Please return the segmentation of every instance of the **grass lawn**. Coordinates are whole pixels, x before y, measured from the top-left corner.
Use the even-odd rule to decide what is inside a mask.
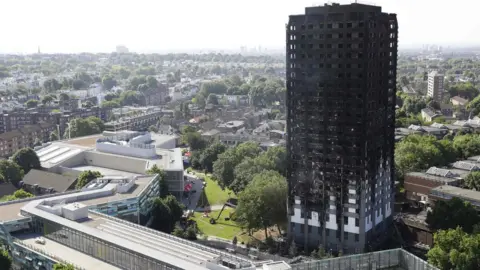
[[[244,241],[248,241],[249,237],[234,221],[229,220],[225,222],[225,217],[229,217],[229,214],[233,212],[234,210],[230,208],[225,208],[220,217],[213,225],[209,223],[211,217],[212,218],[217,219],[220,210],[213,211],[209,213],[209,217],[203,217],[203,213],[196,212],[194,217],[191,219],[195,220],[199,229],[204,235],[213,236],[229,240],[233,240],[236,235],[239,242]]]
[[[205,175],[197,172],[196,175],[200,176],[205,178],[206,186],[198,203],[198,207],[203,207],[215,205],[221,205],[225,203],[230,198],[236,198],[235,194],[231,191],[227,189],[223,190],[222,189],[217,182],[212,179],[210,174]]]

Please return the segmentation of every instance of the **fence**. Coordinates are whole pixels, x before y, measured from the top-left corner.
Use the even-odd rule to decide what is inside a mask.
[[[435,267],[430,265],[426,262],[415,256],[401,249],[394,249],[383,251],[342,257],[301,263],[292,265],[292,269],[303,270],[308,270],[312,269],[319,270],[325,269],[326,270],[359,270],[382,269],[389,269],[395,267],[395,269],[416,270],[440,270]]]
[[[24,242],[18,239],[14,239],[14,243],[19,246],[23,248],[40,254],[47,258],[48,258],[55,262],[55,263],[68,264],[72,265],[75,269],[80,270],[87,270],[75,264],[69,262],[43,250],[30,244]]]
[[[162,237],[173,240],[179,243],[191,246],[193,248],[195,248],[221,256],[222,258],[226,258],[238,261],[242,263],[242,265],[252,265],[251,261],[234,255],[230,253],[225,252],[212,248],[178,237],[165,233],[154,230],[147,227],[143,226],[127,221],[114,217],[110,216],[97,212],[89,210],[90,213],[97,215],[103,218],[108,219],[120,223],[125,224],[134,228]]]

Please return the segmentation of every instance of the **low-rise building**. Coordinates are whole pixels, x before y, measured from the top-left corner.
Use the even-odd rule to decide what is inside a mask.
[[[60,174],[52,173],[51,172],[34,169],[31,169],[24,177],[21,182],[21,187],[25,190],[37,196],[39,195],[55,193],[60,193],[64,192],[68,190],[73,190],[75,186],[76,180],[80,172]]]
[[[463,98],[458,96],[453,96],[455,97],[450,98],[450,102],[455,106],[459,106],[464,107],[468,102],[469,101]]]
[[[43,168],[48,171],[59,174],[75,174],[79,172],[87,170],[98,171],[103,175],[116,175],[123,171],[122,175],[129,175],[136,176],[143,175],[155,165],[159,168],[164,170],[166,174],[166,181],[169,186],[169,191],[176,196],[182,195],[185,188],[183,174],[184,170],[183,165],[182,153],[180,148],[166,149],[161,147],[169,147],[176,141],[172,140],[166,141],[159,137],[166,136],[144,132],[121,131],[114,134],[106,134],[109,136],[98,135],[90,136],[52,143],[36,151]]]
[[[20,129],[0,134],[0,156],[5,158],[11,156],[17,151],[23,148],[28,147],[33,147],[36,143],[40,143],[49,141],[50,133],[57,129],[54,124],[44,123],[40,123],[33,125],[27,125]]]
[[[463,181],[460,177],[449,170],[433,167],[424,173],[422,172],[413,172],[405,174],[404,182],[404,186],[407,199],[415,203],[419,203],[420,205],[424,205],[429,204],[429,197],[430,191],[434,188],[439,186],[446,185],[458,186]]]
[[[149,126],[157,124],[163,114],[161,111],[154,111],[150,112],[146,112],[141,114],[127,117],[123,117],[118,120],[105,123],[105,130],[108,131],[131,130],[139,131],[143,131],[147,130]]]
[[[224,123],[220,124],[215,128],[222,132],[236,132],[241,129],[245,127],[245,123],[244,121],[234,120],[235,121],[231,121]]]
[[[470,203],[474,206],[480,209],[480,192],[478,191],[452,186],[447,185],[443,185],[432,189],[430,192],[429,197],[433,202],[440,200],[447,201],[453,198],[458,198]]]
[[[421,110],[421,115],[423,120],[430,122],[442,116],[443,115],[439,114],[433,110],[428,108],[425,108]]]
[[[408,129],[430,135],[434,136],[440,139],[444,137],[445,135],[449,133],[449,131],[448,129],[438,128],[430,126],[426,126],[410,125],[408,128]]]

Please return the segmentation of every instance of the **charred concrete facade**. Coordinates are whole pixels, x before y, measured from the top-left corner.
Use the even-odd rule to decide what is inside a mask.
[[[396,87],[397,41],[398,29],[396,15],[383,13],[380,7],[361,4],[340,5],[333,4],[306,8],[305,15],[290,16],[286,31],[286,43],[288,163],[287,176],[289,187],[289,231],[296,244],[311,248],[321,246],[327,250],[356,253],[374,249],[386,239],[392,219],[394,192],[394,135]]]

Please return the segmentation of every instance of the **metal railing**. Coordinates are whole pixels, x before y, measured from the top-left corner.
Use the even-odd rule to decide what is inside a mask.
[[[57,263],[65,264],[69,264],[73,266],[75,269],[80,270],[86,270],[86,269],[77,265],[60,258],[51,253],[46,252],[46,251],[35,246],[24,242],[18,239],[14,238],[13,241],[15,244],[23,248],[32,251],[30,252],[35,252],[40,254],[49,259]]]
[[[127,225],[140,230],[162,237],[169,239],[182,244],[188,245],[195,248],[218,255],[223,258],[227,258],[238,261],[246,265],[253,265],[253,262],[249,260],[236,256],[230,253],[225,252],[212,248],[178,237],[165,233],[154,230],[147,227],[143,226],[127,221],[101,213],[94,211],[89,210],[89,212],[95,215],[101,216],[103,218]]]
[[[338,270],[349,269],[353,270],[380,269],[390,269],[393,267],[397,267],[394,269],[415,270],[440,270],[426,262],[402,249],[393,249],[382,251],[341,257],[329,259],[318,260],[300,263],[291,265],[292,269],[301,270],[317,269],[334,270]]]
[[[0,202],[0,206],[1,206],[18,203],[31,201],[53,197],[64,195],[66,195],[80,192],[82,190],[72,190],[74,191],[69,191],[61,193],[55,193],[32,197],[16,200],[4,202]]]

